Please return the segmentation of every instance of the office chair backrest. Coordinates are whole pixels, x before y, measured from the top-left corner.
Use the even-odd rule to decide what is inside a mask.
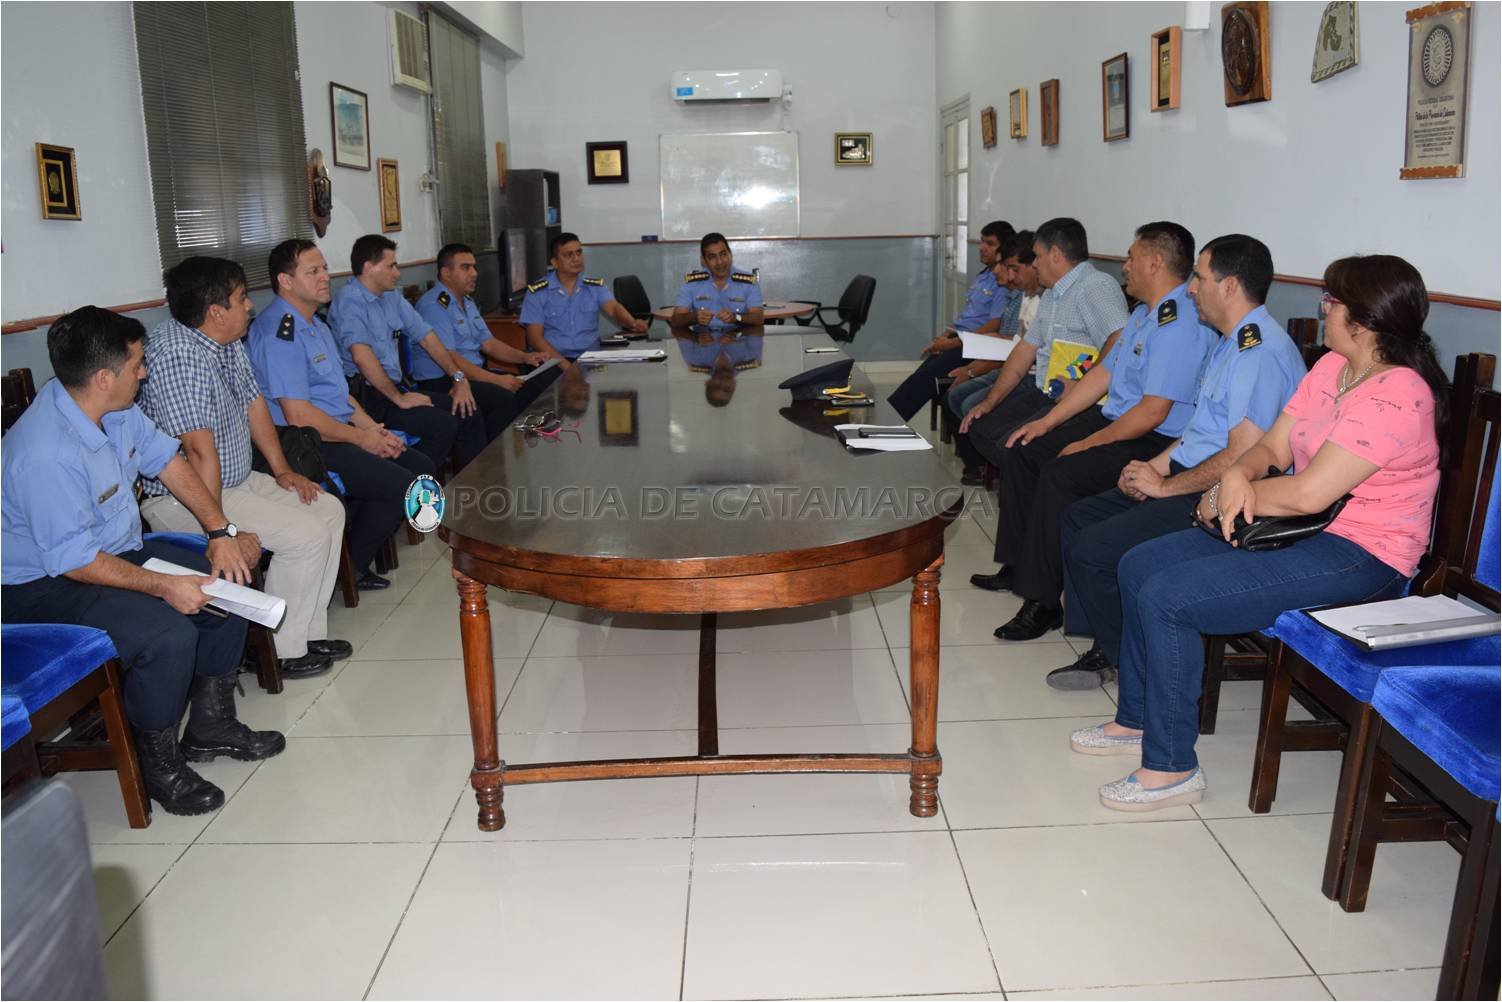
[[[623,275],[615,278],[613,282],[613,290],[615,297],[632,316],[639,319],[648,319],[653,311],[648,296],[639,278],[634,275]]]
[[[838,308],[840,318],[843,324],[848,325],[851,336],[867,321],[876,285],[876,278],[866,275],[857,275],[851,281],[842,295]]]

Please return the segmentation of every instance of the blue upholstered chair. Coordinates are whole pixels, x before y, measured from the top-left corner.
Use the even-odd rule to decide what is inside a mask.
[[[1502,694],[1502,673],[1495,664],[1483,668],[1450,666],[1393,670],[1381,674],[1371,700],[1378,717],[1362,776],[1349,861],[1341,888],[1341,906],[1350,912],[1364,909],[1378,842],[1415,839],[1426,832],[1431,840],[1454,840],[1456,816],[1466,825],[1463,854],[1440,973],[1437,998],[1497,999],[1499,801],[1499,743],[1502,739],[1498,710]],[[1410,801],[1402,777],[1410,777],[1439,802],[1425,811]]]
[[[1380,675],[1391,669],[1434,665],[1496,666],[1500,656],[1497,636],[1371,653],[1323,628],[1302,610],[1282,613],[1269,632],[1274,637],[1273,658],[1264,687],[1249,800],[1251,811],[1265,814],[1275,798],[1282,751],[1340,750],[1344,751],[1321,889],[1329,899],[1339,899],[1349,849],[1362,765],[1379,718],[1370,701]],[[1495,611],[1499,608],[1497,548],[1483,554],[1482,538],[1497,538],[1498,506],[1497,456],[1498,393],[1490,389],[1495,363],[1494,356],[1474,354],[1457,359],[1441,484],[1436,503],[1436,526],[1432,545],[1412,586],[1413,594],[1463,596]],[[1296,691],[1301,701],[1320,711],[1312,721],[1287,721],[1288,701]]]
[[[250,652],[255,665],[259,683],[266,693],[276,694],[283,691],[284,686],[272,632],[260,624],[250,622],[247,634],[247,648]],[[143,537],[144,541],[163,542],[200,555],[206,554],[208,541],[206,537],[198,534],[181,532],[148,532]],[[253,582],[254,587],[264,587],[257,568]]]
[[[31,732],[43,771],[105,769],[116,770],[130,827],[143,828],[149,825],[150,812],[124,707],[117,653],[107,633],[86,626],[41,624],[6,624],[0,631],[0,678],[6,695],[18,698],[27,710]],[[107,742],[82,740],[75,717],[97,701]],[[68,740],[52,740],[66,730]]]

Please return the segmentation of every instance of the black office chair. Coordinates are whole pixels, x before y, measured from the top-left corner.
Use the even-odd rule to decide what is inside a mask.
[[[835,341],[851,342],[858,331],[867,321],[876,285],[876,278],[866,275],[857,275],[851,281],[842,295],[837,307],[827,307],[815,302],[815,319]],[[825,318],[825,313],[833,311],[838,315],[833,324]]]
[[[636,319],[643,320],[649,328],[654,318],[650,301],[644,288],[638,277],[634,275],[623,275],[615,278],[613,282],[613,290],[616,300]]]

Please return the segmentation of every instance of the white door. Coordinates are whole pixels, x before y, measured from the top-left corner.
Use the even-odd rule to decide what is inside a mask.
[[[969,280],[972,261],[969,246],[968,209],[969,139],[969,97],[943,108],[940,113],[941,231],[941,287],[938,299],[940,313],[936,326],[940,328],[949,324],[961,310]]]

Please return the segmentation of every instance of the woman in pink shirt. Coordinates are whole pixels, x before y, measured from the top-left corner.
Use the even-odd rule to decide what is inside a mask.
[[[1266,628],[1285,610],[1397,597],[1428,547],[1448,386],[1423,327],[1429,305],[1422,277],[1409,263],[1395,256],[1373,255],[1337,260],[1324,273],[1324,343],[1330,350],[1304,378],[1273,427],[1202,497],[1196,516],[1210,525],[1219,518],[1224,540],[1195,527],[1138,545],[1124,556],[1119,567],[1124,619],[1118,712],[1113,722],[1073,732],[1071,746],[1085,754],[1141,754],[1141,769],[1100,789],[1101,803],[1116,810],[1141,811],[1200,802],[1206,783],[1194,752],[1204,662],[1201,635],[1235,635]],[[1233,519],[1317,513],[1348,493],[1352,498],[1327,530],[1281,550],[1249,553],[1228,545]],[[1269,467],[1294,474],[1269,478]]]

